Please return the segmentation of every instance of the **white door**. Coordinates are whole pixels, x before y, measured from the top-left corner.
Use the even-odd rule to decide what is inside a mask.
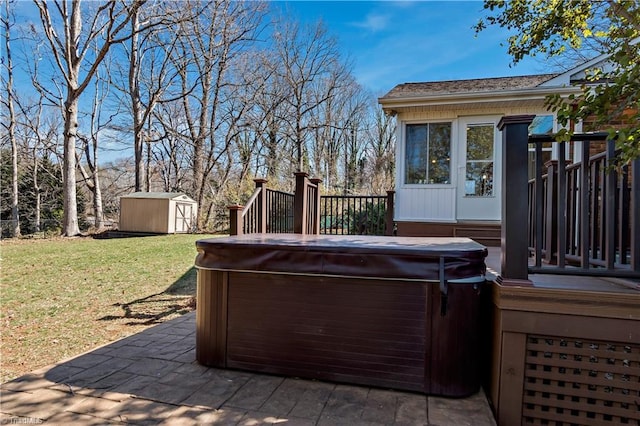
[[[500,133],[496,127],[500,117],[467,117],[459,119],[459,137],[456,216],[457,220],[482,221],[489,221],[500,220],[501,212],[501,146]]]
[[[192,210],[192,205],[185,203],[176,203],[176,213],[175,232],[180,233],[185,233],[190,232],[191,228]]]

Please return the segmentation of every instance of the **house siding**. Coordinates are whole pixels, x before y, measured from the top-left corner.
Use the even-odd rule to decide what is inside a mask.
[[[469,121],[468,118],[477,117],[482,122],[488,122],[487,117],[501,117],[505,115],[544,114],[551,114],[546,111],[542,100],[535,102],[528,101],[512,106],[501,105],[489,107],[482,105],[439,106],[435,108],[431,106],[413,107],[405,109],[397,115],[398,123],[396,156],[397,160],[396,175],[396,206],[394,218],[396,222],[419,222],[450,223],[466,219],[473,219],[473,214],[457,211],[458,183],[459,175],[464,172],[459,168],[464,167],[463,151],[460,145],[463,141],[462,136],[458,130],[461,121]],[[452,121],[451,174],[451,184],[447,185],[422,186],[404,185],[404,149],[405,143],[404,124],[411,123],[432,122],[435,121]],[[501,151],[496,148],[494,164],[494,170],[501,171]],[[499,209],[495,210],[492,217],[477,218],[480,220],[490,220],[497,221],[501,220]],[[501,185],[496,179],[493,185]]]
[[[428,188],[401,188],[396,193],[396,221],[424,221],[447,222],[455,221],[455,198],[456,192],[455,188],[440,188],[436,189]]]

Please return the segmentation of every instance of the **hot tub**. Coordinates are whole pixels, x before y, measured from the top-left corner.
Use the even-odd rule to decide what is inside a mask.
[[[258,234],[201,240],[197,242],[196,266],[198,271],[196,358],[203,365],[414,391],[437,395],[460,397],[475,393],[479,388],[478,354],[479,294],[484,279],[486,248],[467,238],[440,238]]]

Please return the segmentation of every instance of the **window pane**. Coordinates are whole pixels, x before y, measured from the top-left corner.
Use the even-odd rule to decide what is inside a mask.
[[[493,196],[493,161],[471,161],[467,162],[465,186],[465,196]]]
[[[435,184],[450,183],[450,157],[451,135],[451,123],[428,123],[430,124],[406,125],[405,184]]]
[[[427,152],[427,125],[407,125],[406,148],[405,175],[405,183],[410,184],[416,184],[425,183],[426,176]]]
[[[467,128],[467,162],[465,184],[465,196],[493,196],[493,172],[494,150],[494,137],[495,133],[493,125],[472,125]]]
[[[435,184],[446,184],[450,182],[450,157],[451,135],[451,123],[431,123],[429,126],[429,160],[428,183]]]
[[[549,134],[553,133],[553,115],[539,115],[534,118],[533,122],[529,125],[528,132],[530,134]]]
[[[480,126],[469,126],[467,129],[467,160],[493,160],[494,134],[494,129],[493,125],[484,125]]]

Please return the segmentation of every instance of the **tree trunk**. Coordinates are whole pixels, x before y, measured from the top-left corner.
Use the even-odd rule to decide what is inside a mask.
[[[95,188],[94,191],[93,205],[95,218],[95,228],[99,231],[103,229],[104,225],[104,216],[102,200],[102,196],[97,169],[93,176]]]
[[[65,103],[64,119],[65,117],[64,134],[63,171],[63,184],[64,210],[62,232],[64,236],[74,236],[79,234],[77,203],[76,178],[76,135],[78,123],[78,99],[71,88]]]
[[[134,154],[135,176],[135,191],[139,192],[143,190],[144,169],[143,148],[144,142],[142,108],[140,101],[139,70],[140,65],[139,60],[138,45],[139,41],[139,22],[137,11],[132,14],[131,21],[131,28],[132,32],[131,43],[131,50],[129,68],[129,88],[132,105],[133,131],[134,135]]]
[[[13,68],[11,54],[10,43],[9,2],[5,0],[6,15],[4,20],[5,28],[5,45],[7,62],[6,67],[8,76],[7,83],[7,98],[9,113],[8,135],[11,143],[12,167],[12,202],[11,204],[12,236],[17,237],[21,236],[18,205],[19,200],[18,185],[18,154],[17,143],[15,133],[15,128],[16,120],[13,101]]]
[[[34,217],[35,223],[35,232],[41,232],[41,194],[40,187],[38,179],[39,165],[39,161],[35,150],[34,148],[33,159],[33,176],[32,180],[33,184],[33,188],[35,196],[35,210]]]

